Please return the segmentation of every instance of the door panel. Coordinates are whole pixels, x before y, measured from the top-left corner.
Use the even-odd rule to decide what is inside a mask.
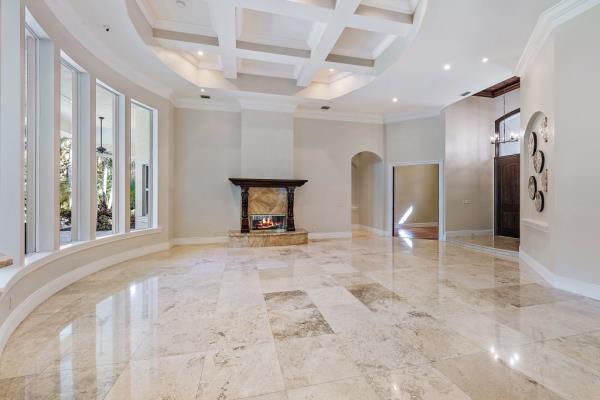
[[[520,155],[510,155],[512,156],[496,157],[495,162],[496,222],[496,234],[506,236],[518,238],[520,234],[519,230],[520,218]]]

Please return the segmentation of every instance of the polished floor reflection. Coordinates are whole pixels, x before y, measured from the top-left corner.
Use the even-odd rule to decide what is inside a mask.
[[[452,242],[463,243],[469,245],[479,246],[492,249],[514,252],[519,252],[520,239],[516,238],[496,235],[468,235],[466,236],[459,236],[449,237],[448,240]]]
[[[222,399],[288,400],[307,399],[528,399],[598,399],[600,392],[600,302],[547,287],[532,271],[516,262],[431,240],[361,237],[345,240],[322,241],[299,247],[235,249],[214,246],[180,247],[112,267],[80,281],[49,299],[31,314],[14,333],[0,359],[0,399]]]

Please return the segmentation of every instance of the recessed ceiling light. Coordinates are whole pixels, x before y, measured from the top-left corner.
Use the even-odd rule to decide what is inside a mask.
[[[449,64],[445,64],[443,67],[444,71],[445,69],[446,71],[451,69],[451,65]]]
[[[398,102],[398,98],[395,97],[391,100],[395,103]]]
[[[204,52],[202,51],[197,51],[197,53],[199,56],[203,56],[204,54]]]
[[[489,59],[488,57],[484,57],[481,61],[483,62],[481,63],[486,63],[490,60]]]
[[[335,72],[335,69],[331,68],[329,68],[329,72]]]
[[[200,90],[203,94],[206,90],[204,88],[201,88]]]
[[[181,0],[176,0],[175,4],[180,8],[185,8],[186,6],[186,5],[185,1]]]

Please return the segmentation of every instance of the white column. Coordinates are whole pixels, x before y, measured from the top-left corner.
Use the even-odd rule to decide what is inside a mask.
[[[23,23],[24,17],[24,9],[19,1],[9,0],[0,0],[0,252],[4,253],[11,257],[15,265],[22,265],[24,252],[24,220],[23,216],[24,200],[23,194],[24,184],[23,172],[24,132],[22,102],[24,87],[22,74],[24,33]]]
[[[131,98],[128,96],[119,96],[119,120],[118,125],[119,129],[117,133],[115,151],[115,176],[117,176],[116,205],[114,209],[118,214],[116,230],[119,233],[125,233],[130,231],[130,209],[129,205],[130,197],[130,158],[131,117]]]
[[[96,132],[96,92],[95,79],[87,73],[81,73],[79,80],[79,98],[78,155],[78,161],[77,165],[78,171],[78,216],[77,220],[78,226],[78,240],[85,241],[95,239],[96,223],[96,154],[95,150]]]
[[[59,166],[60,105],[60,52],[50,40],[39,40],[38,59],[39,71],[38,75],[39,115],[37,138],[38,157],[36,186],[37,194],[37,250],[41,252],[53,251],[59,249],[59,176],[58,172]]]

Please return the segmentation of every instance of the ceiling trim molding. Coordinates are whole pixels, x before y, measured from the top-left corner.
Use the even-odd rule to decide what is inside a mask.
[[[474,94],[472,96],[490,98],[495,98],[520,88],[520,77],[512,77],[481,91]]]
[[[514,75],[521,76],[525,73],[541,50],[552,32],[555,28],[568,21],[587,11],[593,7],[600,4],[600,0],[564,0],[541,14],[516,67]]]
[[[437,109],[419,112],[407,113],[389,114],[383,117],[386,124],[391,123],[402,122],[419,119],[434,117],[440,116],[441,114],[442,108]]]
[[[300,109],[295,112],[294,117],[297,118],[312,119],[351,122],[378,124],[383,124],[384,120],[382,115],[372,114],[364,114],[347,112],[329,111],[314,110]]]
[[[296,109],[298,105],[298,101],[295,99],[285,99],[277,100],[254,98],[243,97],[239,97],[238,100],[242,110],[246,110],[265,111],[272,112],[293,113]]]
[[[193,109],[200,110],[217,111],[232,112],[240,112],[242,107],[237,103],[222,101],[218,101],[210,99],[188,98],[177,99],[174,103],[175,108]]]

